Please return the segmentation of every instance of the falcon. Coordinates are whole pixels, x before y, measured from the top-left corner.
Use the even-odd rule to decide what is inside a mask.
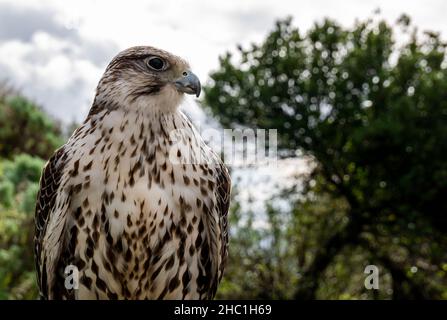
[[[64,145],[49,159],[42,172],[35,213],[35,257],[39,290],[42,299],[213,299],[224,271],[228,249],[227,213],[229,208],[230,180],[227,169],[219,158],[205,143],[190,121],[178,108],[185,94],[199,95],[201,90],[200,82],[185,60],[165,51],[147,46],[131,47],[120,53],[110,62],[98,84],[93,104],[85,120]]]

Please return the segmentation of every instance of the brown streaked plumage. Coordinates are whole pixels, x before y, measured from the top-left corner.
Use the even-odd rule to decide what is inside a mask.
[[[199,95],[200,83],[184,60],[164,51],[150,47],[135,47],[124,51],[112,60],[99,83],[93,105],[86,119],[67,142],[52,156],[43,170],[36,208],[35,256],[40,294],[43,299],[210,299],[214,297],[226,264],[228,243],[227,217],[230,191],[230,180],[227,169],[213,151],[207,147],[188,119],[177,109],[185,93]],[[79,269],[79,289],[66,288],[64,269],[70,265]]]

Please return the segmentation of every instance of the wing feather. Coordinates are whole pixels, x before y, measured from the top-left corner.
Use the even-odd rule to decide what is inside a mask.
[[[219,267],[219,282],[223,275],[224,269],[226,265],[228,254],[228,214],[230,202],[231,188],[231,181],[229,173],[227,169],[223,163],[221,163],[217,172],[217,177],[218,185],[216,190],[217,208],[219,215],[219,219],[221,234],[221,241],[222,243],[220,255],[221,257],[221,263]]]
[[[48,291],[46,259],[42,253],[42,245],[51,212],[54,210],[57,196],[61,183],[66,155],[63,147],[55,152],[44,167],[40,181],[40,187],[37,198],[35,213],[35,234],[34,239],[35,259],[37,274],[37,281],[41,298],[48,298]]]

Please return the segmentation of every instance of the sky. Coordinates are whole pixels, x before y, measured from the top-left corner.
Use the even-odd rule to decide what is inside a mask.
[[[445,20],[447,1],[441,0],[418,1],[414,0],[373,1],[349,0],[338,1],[318,0],[304,1],[294,0],[228,0],[224,1],[204,0],[161,1],[143,0],[112,1],[108,0],[78,0],[74,1],[48,0],[0,0],[0,81],[5,80],[41,105],[54,116],[66,123],[75,120],[81,122],[90,108],[97,83],[111,58],[125,48],[136,45],[151,45],[170,51],[187,59],[195,72],[206,83],[209,72],[218,66],[218,55],[235,49],[238,44],[245,45],[262,40],[272,27],[275,20],[289,15],[293,17],[295,25],[304,31],[316,21],[320,21],[325,17],[332,17],[345,26],[352,26],[356,18],[370,17],[375,9],[380,8],[382,17],[393,23],[402,12],[409,14],[420,28],[434,30],[447,34],[447,24]],[[186,108],[200,118],[196,103],[189,103]]]

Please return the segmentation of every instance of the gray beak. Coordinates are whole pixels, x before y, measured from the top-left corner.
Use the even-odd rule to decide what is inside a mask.
[[[201,84],[198,78],[194,73],[189,70],[184,72],[182,77],[174,81],[174,83],[178,91],[181,92],[189,94],[195,94],[197,98],[198,97],[199,97],[201,90]]]

